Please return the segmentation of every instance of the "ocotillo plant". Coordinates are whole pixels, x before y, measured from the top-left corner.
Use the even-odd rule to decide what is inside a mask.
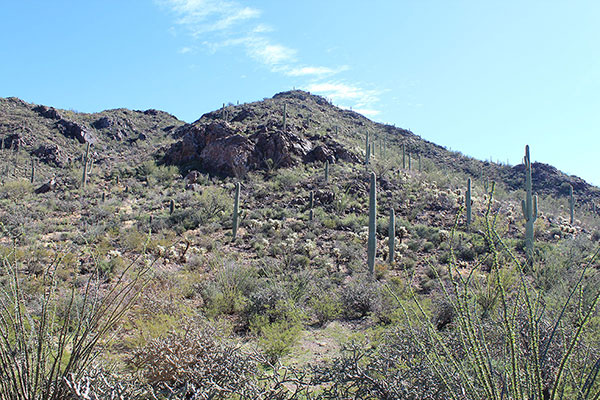
[[[573,188],[570,184],[570,196],[569,200],[570,212],[570,224],[572,225],[574,222],[574,201],[573,192]]]
[[[233,215],[233,219],[232,236],[234,241],[236,240],[239,223],[239,208],[240,188],[241,186],[239,182],[236,182],[235,189],[234,206]]]
[[[85,187],[87,183],[88,174],[89,170],[90,156],[89,158],[90,143],[88,142],[86,147],[86,151],[85,156],[83,160],[83,164],[82,183],[82,187]]]
[[[314,210],[313,212],[314,202],[314,193],[315,192],[311,191],[309,197],[309,221],[312,221],[314,216]]]
[[[388,237],[389,253],[388,260],[391,265],[394,261],[395,251],[395,213],[393,208],[390,208],[389,226],[388,230],[389,238]]]
[[[329,178],[329,162],[327,159],[325,162],[325,172],[324,170],[325,175],[324,178],[325,182],[328,182]]]
[[[522,202],[522,209],[524,217],[526,221],[525,242],[527,257],[530,263],[533,259],[534,229],[534,223],[537,218],[538,210],[538,205],[537,196],[532,196],[532,176],[530,154],[528,145],[526,145],[525,151],[524,164],[526,168],[526,198]]]
[[[286,129],[286,113],[287,115],[286,108],[286,103],[284,103],[283,108],[283,130],[285,133]]]
[[[367,258],[369,271],[372,276],[374,273],[375,260],[376,248],[376,207],[377,209],[376,200],[376,176],[374,172],[371,172],[370,183],[369,210],[368,240],[368,249]]]
[[[471,180],[472,179],[468,178],[467,183],[467,188],[465,196],[466,218],[466,223],[467,229],[470,227],[471,223],[472,211],[471,207],[472,203],[471,196]]]

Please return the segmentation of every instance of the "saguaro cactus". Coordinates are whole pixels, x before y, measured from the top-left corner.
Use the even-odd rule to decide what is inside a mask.
[[[314,193],[315,192],[311,191],[309,197],[309,221],[312,221],[314,216],[314,210],[313,212],[314,204]]]
[[[369,271],[372,276],[374,273],[375,260],[376,250],[376,212],[377,207],[376,202],[376,176],[374,172],[371,172],[370,185],[369,210],[368,240],[368,251],[367,258]]]
[[[325,162],[325,177],[324,175],[325,182],[328,182],[329,178],[329,162],[327,159]]]
[[[522,200],[522,209],[524,217],[526,221],[525,241],[526,253],[530,263],[533,259],[534,229],[534,223],[537,218],[538,210],[538,201],[537,196],[532,196],[532,174],[529,147],[527,144],[525,150],[524,164],[526,168],[526,196],[524,200]]]
[[[367,143],[366,147],[365,160],[365,165],[368,165],[370,160],[371,148],[371,143]]]
[[[82,187],[85,187],[87,183],[90,161],[89,153],[90,147],[90,143],[88,142],[86,147],[86,151],[85,156],[83,160],[83,164],[82,183]]]
[[[574,222],[574,203],[575,203],[573,195],[573,188],[570,184],[570,196],[569,200],[570,212],[570,224],[572,225]]]
[[[471,207],[472,203],[471,196],[471,180],[472,179],[468,178],[467,183],[467,188],[465,196],[466,216],[466,222],[467,228],[469,228],[471,224],[472,211]]]
[[[388,236],[389,253],[388,260],[391,265],[394,261],[395,251],[395,213],[393,208],[390,208],[389,225],[388,231],[389,237]]]
[[[239,223],[239,202],[241,186],[239,182],[236,182],[235,189],[234,206],[233,215],[233,219],[232,236],[234,241],[236,240]]]
[[[31,164],[31,171],[30,182],[33,184],[35,180],[35,171],[36,173],[35,165],[35,161],[36,160],[32,159]]]
[[[405,169],[406,169],[406,156],[405,145],[403,142],[402,147],[402,168]]]
[[[175,203],[173,199],[170,199],[169,206],[169,215],[172,215],[174,211],[175,205]]]
[[[422,167],[421,154],[419,154],[418,157],[418,171],[420,172],[422,171]]]

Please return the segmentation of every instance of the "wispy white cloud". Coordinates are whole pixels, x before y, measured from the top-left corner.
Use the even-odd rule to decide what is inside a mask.
[[[355,111],[365,116],[370,117],[376,116],[380,114],[381,112],[377,110],[372,109],[368,109],[354,108],[353,111]]]
[[[187,27],[193,36],[197,37],[205,33],[221,31],[228,29],[241,22],[260,17],[261,13],[258,9],[248,7],[244,7],[233,1],[221,0],[158,0],[159,4],[166,6],[177,15],[177,24]]]
[[[213,52],[228,46],[242,46],[249,57],[271,68],[272,71],[294,77],[309,76],[324,76],[333,75],[348,68],[344,67],[337,68],[306,66],[297,66],[297,50],[291,48],[272,40],[268,34],[274,30],[266,24],[255,20],[261,17],[261,11],[255,8],[244,6],[233,0],[154,0],[177,16],[176,24],[186,29],[194,38],[202,40],[202,44]]]
[[[323,95],[335,102],[341,102],[345,105],[352,105],[352,109],[364,115],[371,116],[377,115],[381,112],[373,108],[379,100],[380,91],[361,88],[361,87],[340,82],[319,82],[309,84],[306,89],[311,92]]]
[[[319,83],[313,83],[308,85],[307,90],[312,92],[321,93],[335,101],[346,100],[352,100],[358,102],[358,105],[363,105],[372,103],[378,100],[379,91],[365,89],[355,86],[337,82],[323,82]]]
[[[286,65],[295,61],[297,52],[294,49],[272,42],[268,38],[258,35],[250,34],[244,37],[234,39],[230,39],[214,45],[212,49],[217,49],[221,47],[239,45],[243,46],[248,56],[261,63],[274,68],[281,68],[281,65]]]
[[[296,67],[289,69],[285,71],[285,75],[296,77],[297,76],[317,76],[321,77],[323,76],[334,75],[349,69],[349,66],[342,66],[337,68],[333,68],[321,66],[304,66],[302,67]]]
[[[260,20],[262,13],[259,9],[245,6],[234,0],[154,0],[159,4],[169,9],[176,17],[176,28],[173,33],[182,28],[212,53],[226,47],[237,46],[241,47],[248,57],[266,66],[273,72],[296,78],[306,78],[313,81],[306,87],[309,91],[323,95],[363,114],[372,116],[380,113],[374,108],[378,100],[379,92],[340,82],[322,81],[349,69],[346,65],[336,67],[309,65],[300,62],[297,50],[284,45],[273,39],[273,28]],[[183,54],[193,51],[193,47],[183,47],[178,51]]]

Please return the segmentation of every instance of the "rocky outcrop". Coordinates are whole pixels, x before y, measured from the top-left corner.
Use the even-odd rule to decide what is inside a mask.
[[[567,175],[560,171],[555,167],[544,163],[534,162],[532,165],[532,182],[534,194],[545,195],[549,195],[557,197],[564,197],[568,196],[569,190],[569,185],[571,185],[577,198],[578,202],[587,202],[600,195],[600,191],[577,176]],[[525,182],[525,167],[522,163],[511,168],[505,168],[501,170],[501,178],[508,188],[512,190],[516,190],[524,188]]]
[[[45,118],[57,120],[59,120],[63,118],[61,116],[55,108],[51,107],[47,107],[43,105],[36,106],[38,107],[33,108],[33,111],[37,112],[39,115]]]
[[[166,153],[164,160],[170,164],[200,166],[204,171],[223,176],[241,176],[251,170],[290,167],[302,162],[327,161],[334,163],[341,159],[352,159],[341,145],[337,146],[330,146],[326,144],[315,145],[296,130],[283,131],[274,123],[269,122],[245,131],[234,124],[225,121],[207,120],[189,125],[181,129],[179,133],[181,140],[173,145]]]
[[[96,140],[94,136],[91,131],[87,129],[83,126],[72,121],[61,119],[57,123],[57,127],[64,136],[76,139],[81,143],[88,143],[88,142],[93,144]]]
[[[57,144],[51,143],[53,144],[44,144],[40,146],[32,152],[32,155],[36,156],[42,161],[50,165],[62,168],[68,164],[69,159]]]
[[[131,127],[131,123],[126,119],[107,116],[103,116],[92,123],[92,127],[98,130],[100,130],[112,139],[116,140],[121,141],[127,138],[133,130]]]
[[[22,134],[20,133],[14,133],[5,137],[2,142],[2,148],[5,149],[11,149],[17,151],[25,144],[25,141]]]

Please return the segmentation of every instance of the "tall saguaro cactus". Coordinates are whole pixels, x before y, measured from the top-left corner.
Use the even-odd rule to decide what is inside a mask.
[[[405,145],[403,142],[402,147],[402,161],[403,169],[406,169],[406,152]]]
[[[389,237],[388,238],[389,252],[388,260],[390,264],[393,264],[395,256],[395,213],[393,208],[390,208],[389,224],[388,233]]]
[[[30,182],[32,185],[35,181],[35,171],[36,173],[35,165],[35,161],[36,160],[32,159],[31,164],[31,171]]]
[[[371,172],[370,183],[369,211],[368,239],[368,249],[367,258],[369,271],[372,276],[374,273],[375,260],[376,250],[376,212],[377,207],[376,200],[376,176],[374,172]]]
[[[570,212],[570,224],[572,225],[574,222],[574,205],[575,203],[573,193],[573,188],[571,184],[570,186],[570,196],[569,200]]]
[[[325,165],[324,178],[325,182],[328,182],[329,180],[329,161],[327,160],[325,161]]]
[[[233,219],[232,236],[234,241],[236,240],[239,223],[239,202],[241,186],[239,182],[236,182],[235,189],[234,206],[233,215]]]
[[[526,253],[530,263],[533,259],[534,231],[534,223],[537,218],[538,210],[538,201],[537,196],[532,196],[532,176],[530,154],[528,145],[526,145],[525,151],[524,164],[526,168],[526,196],[524,200],[522,200],[522,210],[526,222],[525,241]]]
[[[315,192],[311,191],[309,197],[309,221],[312,221],[314,217],[314,209],[313,211],[314,205],[314,193]]]
[[[468,178],[467,183],[467,188],[465,196],[466,216],[467,220],[466,221],[467,228],[469,228],[471,224],[472,215],[472,211],[471,204],[472,206],[471,193],[471,180],[472,179]]]
[[[88,174],[90,167],[90,159],[89,155],[90,147],[90,143],[88,142],[86,147],[86,151],[85,156],[83,162],[82,184],[82,187],[85,187],[87,183]]]

